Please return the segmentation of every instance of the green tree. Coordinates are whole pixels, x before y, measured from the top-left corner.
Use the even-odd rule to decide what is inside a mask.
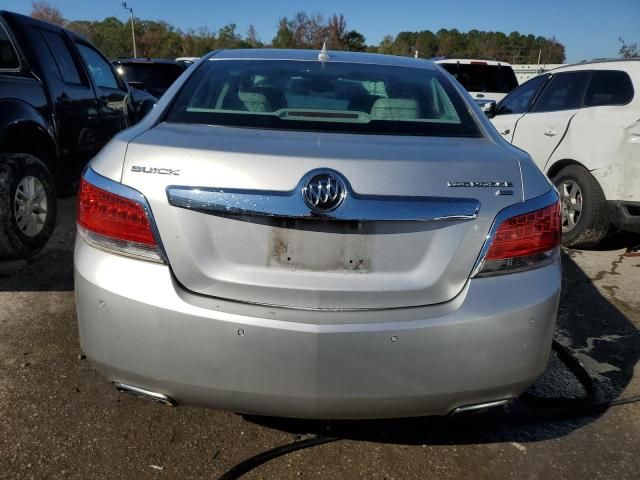
[[[350,51],[361,52],[365,51],[367,49],[365,36],[355,30],[351,30],[346,34],[345,41],[345,49]]]
[[[346,49],[347,26],[345,18],[342,14],[339,15],[333,14],[330,18],[324,30],[325,37],[329,48],[337,50],[342,50]]]
[[[423,58],[430,58],[435,56],[437,52],[438,43],[435,34],[428,30],[418,32],[415,42],[415,49],[419,52],[419,56]]]
[[[393,54],[394,48],[394,37],[390,35],[386,35],[383,39],[379,45],[377,51],[382,54]]]
[[[554,38],[549,39],[530,35],[523,35],[517,32],[511,32],[508,36],[501,32],[491,32],[474,30],[464,33],[454,29],[441,29],[435,34],[429,30],[415,32],[405,31],[401,32],[395,37],[386,37],[377,49],[381,53],[389,53],[397,55],[414,55],[417,50],[421,58],[428,58],[438,55],[450,57],[492,59],[506,61],[513,63],[536,63],[540,54],[541,63],[562,63],[565,58],[564,46]]]
[[[399,55],[403,56],[408,55],[412,55],[414,51],[417,38],[417,32],[412,32],[404,31],[397,34],[391,48],[391,52],[395,55]]]
[[[92,35],[88,38],[99,47],[107,56],[111,58],[132,56],[132,48],[130,23],[125,24],[115,17],[109,17],[99,22],[92,22],[91,27]]]
[[[547,38],[515,32],[506,33],[474,30],[465,33],[454,29],[442,29],[435,33],[428,30],[399,32],[397,36],[387,35],[380,44],[367,46],[365,37],[356,30],[348,30],[346,18],[340,14],[334,14],[326,18],[319,14],[310,15],[301,10],[292,18],[283,17],[279,19],[277,32],[271,43],[274,48],[303,48],[320,49],[326,40],[328,48],[343,50],[362,51],[411,56],[417,51],[420,57],[425,58],[441,55],[452,57],[493,59],[518,63],[537,63],[539,56],[542,63],[562,63],[565,58],[565,47],[554,38]],[[250,25],[245,37],[237,33],[235,23],[222,26],[215,34],[207,27],[182,31],[167,22],[135,19],[135,27],[138,50],[142,56],[169,58],[180,56],[201,56],[216,48],[259,48],[263,46],[254,27]],[[33,16],[53,23],[62,24],[84,36],[95,44],[108,56],[112,58],[132,55],[130,21],[124,23],[115,17],[108,17],[100,21],[75,20],[66,22],[61,11],[45,0],[33,1]],[[639,55],[637,43],[626,43],[621,39],[620,55],[627,57]]]
[[[246,37],[245,42],[248,48],[261,48],[263,45],[261,41],[259,40],[257,32],[254,26],[251,23],[248,28]]]
[[[242,38],[236,31],[236,24],[232,23],[224,26],[219,29],[217,37],[217,48],[239,48],[242,42]]]
[[[272,41],[272,46],[275,48],[296,48],[297,46],[294,36],[293,32],[293,28],[290,21],[286,17],[280,18],[278,29],[276,35]]]

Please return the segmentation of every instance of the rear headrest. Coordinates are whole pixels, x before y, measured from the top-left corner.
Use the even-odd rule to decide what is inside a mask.
[[[265,94],[253,92],[238,92],[238,97],[243,105],[247,111],[254,112],[269,112],[273,111],[273,109]]]
[[[270,87],[255,87],[250,90],[238,92],[238,96],[241,101],[246,107],[248,111],[259,112],[273,112],[286,107],[286,99],[280,90]]]
[[[376,100],[371,109],[371,117],[375,119],[388,120],[392,120],[415,119],[419,118],[419,109],[417,101],[411,99],[389,98],[381,98]]]

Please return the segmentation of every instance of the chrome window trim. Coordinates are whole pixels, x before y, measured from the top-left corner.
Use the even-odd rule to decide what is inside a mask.
[[[339,173],[330,169],[322,168],[309,171],[292,191],[268,191],[245,189],[231,189],[177,186],[167,186],[166,192],[169,203],[176,207],[218,214],[291,218],[300,219],[324,219],[338,221],[430,221],[453,220],[472,220],[476,218],[481,205],[478,199],[416,196],[395,196],[363,195],[355,193],[348,181]],[[318,173],[330,173],[342,179],[346,188],[346,196],[338,209],[323,213],[313,211],[304,201],[302,191],[308,181]]]
[[[82,174],[82,178],[93,185],[103,190],[133,201],[140,205],[146,215],[157,243],[159,253],[164,263],[169,264],[168,258],[149,204],[144,195],[139,191],[103,176],[94,171],[90,166],[87,166]]]
[[[376,62],[372,61],[355,61],[351,59],[341,59],[331,58],[325,63],[344,64],[373,65],[378,66],[383,66],[405,68],[413,68],[421,70],[436,70],[433,66],[429,65],[429,60],[425,59],[418,59],[426,62],[423,64],[414,64],[400,65]],[[254,57],[239,57],[235,58],[227,57],[221,58],[211,56],[205,60],[218,62],[227,61],[263,61],[267,62],[276,61],[283,61],[317,63],[320,62],[316,59],[310,58],[290,58],[286,57],[278,58],[263,58],[258,56]]]
[[[12,69],[4,68],[0,68],[0,73],[14,73],[22,71],[22,60],[14,42],[10,35],[8,30],[3,23],[0,22],[0,28],[4,31],[15,54],[18,61],[18,67]]]
[[[499,212],[493,222],[470,276],[472,278],[477,277],[481,271],[485,261],[486,256],[499,227],[506,220],[512,217],[532,212],[549,206],[559,201],[559,195],[554,186],[549,191],[542,195],[507,207]],[[557,257],[553,255],[552,262]],[[504,272],[508,274],[513,272]]]

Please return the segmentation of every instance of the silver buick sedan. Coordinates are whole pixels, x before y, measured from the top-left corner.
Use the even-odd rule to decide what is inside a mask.
[[[446,414],[504,404],[521,394],[546,369],[561,287],[559,248],[561,225],[557,192],[527,154],[504,141],[461,86],[433,62],[400,57],[321,50],[235,50],[211,52],[186,71],[140,124],[116,136],[85,169],[79,192],[75,262],[76,303],[82,348],[95,367],[121,390],[169,404],[192,404],[255,414],[308,418],[375,418]]]

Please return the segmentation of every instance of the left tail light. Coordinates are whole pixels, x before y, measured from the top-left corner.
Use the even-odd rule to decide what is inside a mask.
[[[78,232],[85,241],[95,247],[115,253],[146,260],[163,263],[165,262],[160,245],[153,226],[153,219],[146,199],[140,192],[99,175],[88,168],[81,179],[78,197],[77,220]]]

